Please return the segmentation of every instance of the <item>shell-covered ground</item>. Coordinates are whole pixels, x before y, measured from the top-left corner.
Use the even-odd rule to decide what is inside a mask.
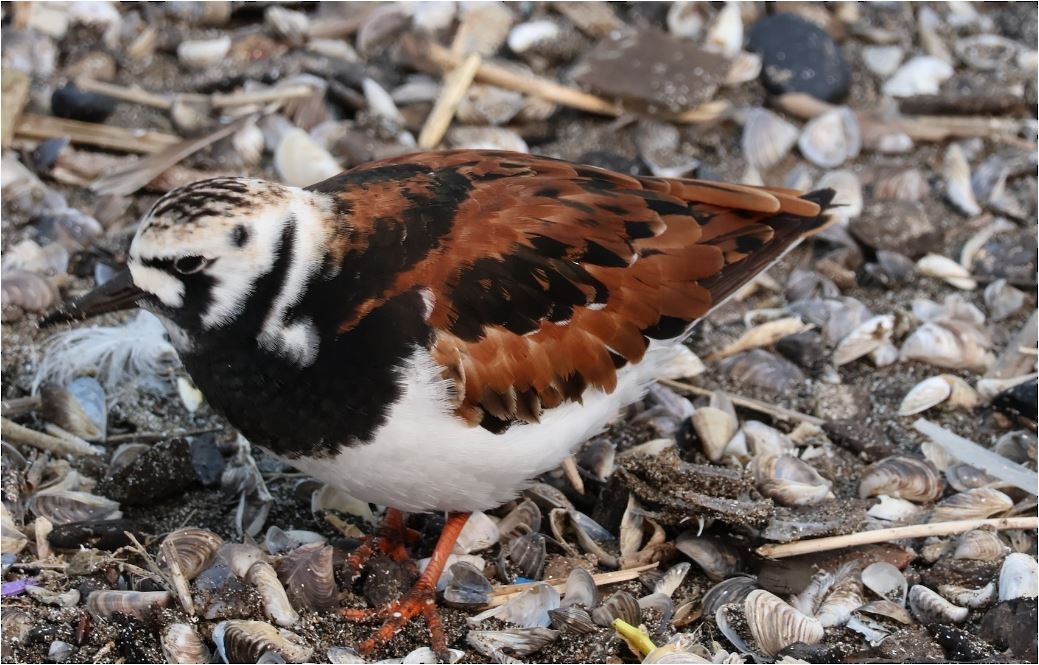
[[[252,175],[303,186],[365,161],[429,147],[484,147],[527,151],[630,172],[837,191],[836,221],[702,322],[688,343],[703,363],[688,362],[682,380],[663,382],[574,455],[572,466],[547,474],[513,503],[471,518],[440,592],[451,658],[469,662],[1036,661],[1036,4],[1032,3],[454,3],[8,3],[2,7],[3,662],[361,662],[353,650],[376,626],[344,622],[336,609],[384,603],[410,584],[410,570],[383,556],[352,580],[344,561],[378,522],[382,511],[322,486],[241,441],[192,386],[154,318],[116,314],[72,327],[39,330],[38,315],[119,269],[138,220],[162,192],[216,174]],[[425,626],[416,621],[367,659],[431,663]],[[415,558],[429,555],[444,517],[412,514]],[[774,546],[842,534],[853,538],[833,548],[816,542],[792,557]],[[916,526],[912,531],[871,539],[877,529]]]

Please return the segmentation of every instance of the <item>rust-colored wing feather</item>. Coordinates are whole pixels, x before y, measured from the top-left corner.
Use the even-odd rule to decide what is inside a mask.
[[[589,385],[607,391],[614,389],[618,367],[641,360],[650,340],[684,336],[692,324],[800,239],[823,224],[822,210],[830,203],[831,191],[802,196],[790,190],[757,188],[706,181],[635,177],[547,158],[505,152],[453,151],[416,154],[359,167],[311,188],[335,194],[350,225],[334,249],[333,261],[353,256],[367,288],[358,293],[340,330],[346,330],[394,295],[421,288],[432,298],[428,321],[436,333],[431,353],[457,387],[459,415],[493,429],[514,420],[536,421],[543,410],[580,397]]]

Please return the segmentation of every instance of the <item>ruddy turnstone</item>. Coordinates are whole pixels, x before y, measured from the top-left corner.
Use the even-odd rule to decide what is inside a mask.
[[[696,322],[824,222],[832,191],[811,193],[692,180],[637,177],[527,154],[463,150],[414,154],[361,166],[302,190],[256,179],[222,178],[194,183],[163,196],[140,222],[124,272],[48,317],[49,323],[139,306],[160,316],[186,368],[209,402],[249,439],[299,469],[358,498],[389,507],[383,535],[350,557],[356,567],[379,546],[396,559],[404,559],[402,511],[447,511],[449,516],[428,567],[405,597],[374,614],[387,621],[360,649],[371,650],[420,613],[426,618],[438,653],[447,647],[433,601],[436,581],[470,511],[493,508],[515,497],[527,481],[559,465],[578,445],[602,429],[620,408],[640,398],[651,381],[683,351],[682,341]],[[352,620],[370,616],[366,610],[343,610]]]

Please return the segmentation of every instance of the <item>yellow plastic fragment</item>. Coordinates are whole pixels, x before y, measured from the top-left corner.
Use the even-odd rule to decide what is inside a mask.
[[[612,625],[615,629],[632,647],[636,649],[641,656],[644,657],[657,648],[648,635],[642,630],[618,618],[613,621]]]

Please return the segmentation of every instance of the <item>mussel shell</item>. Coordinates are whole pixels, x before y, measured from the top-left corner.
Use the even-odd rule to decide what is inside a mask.
[[[590,572],[583,568],[574,568],[569,574],[565,585],[561,606],[579,605],[587,609],[596,607],[599,602],[599,593],[598,588]]]
[[[34,493],[28,500],[27,507],[32,513],[46,518],[56,525],[78,522],[120,517],[119,504],[106,498],[85,492],[75,491],[53,491],[45,490]]]
[[[596,624],[606,627],[612,626],[614,619],[620,619],[636,627],[641,621],[641,609],[637,600],[629,593],[622,591],[618,591],[604,601],[599,607],[592,610],[591,615],[592,619]]]
[[[952,604],[933,590],[921,585],[914,585],[910,590],[908,596],[908,604],[915,617],[923,624],[946,623],[961,623],[966,620],[969,614],[969,609]]]
[[[211,663],[211,655],[209,650],[191,625],[186,623],[174,623],[166,627],[162,634],[160,641],[163,653],[168,663],[180,664]]]
[[[721,540],[708,536],[699,536],[693,531],[687,531],[680,535],[676,542],[677,549],[694,561],[712,581],[720,581],[729,577],[740,568],[740,560],[736,552]]]
[[[1011,551],[996,532],[985,529],[975,529],[961,534],[957,539],[953,555],[953,559],[965,559],[983,561],[1000,560]]]
[[[519,571],[522,576],[529,580],[540,580],[543,574],[546,554],[546,537],[540,533],[532,532],[514,539],[508,544],[507,549],[502,552],[505,556]]]
[[[652,612],[659,616],[658,625],[662,628],[667,626],[670,622],[674,614],[674,603],[669,595],[659,592],[655,592],[651,594],[638,599],[638,604],[642,613],[643,620],[646,620],[646,612]]]
[[[167,535],[166,541],[171,543],[172,550],[176,553],[178,565],[182,574],[190,581],[197,577],[209,564],[217,550],[223,543],[223,539],[218,535],[205,529],[190,527],[176,530]],[[161,565],[166,565],[164,551],[160,550],[157,561]]]
[[[217,652],[225,663],[258,663],[259,659],[269,652],[276,652],[288,663],[302,663],[307,661],[313,652],[312,648],[305,645],[299,636],[283,629],[279,629],[265,622],[244,620],[227,620],[219,623],[213,631],[213,640],[217,647]]]
[[[529,628],[495,631],[478,631],[472,630],[466,635],[467,642],[483,655],[498,659],[504,656],[519,658],[535,653],[555,640],[559,636],[559,631],[545,628]],[[507,662],[501,659],[497,662]]]
[[[548,612],[552,626],[561,632],[569,634],[588,634],[596,631],[597,627],[590,614],[582,605],[573,604],[553,609]]]
[[[702,615],[713,617],[722,606],[733,603],[740,605],[750,592],[759,588],[755,577],[747,574],[738,574],[716,584],[705,593],[702,599]]]
[[[1015,503],[1005,494],[994,489],[986,487],[981,487],[958,493],[943,500],[937,504],[930,518],[930,522],[937,522],[970,519],[981,519],[1010,510]]]
[[[293,607],[299,609],[326,610],[332,608],[336,603],[338,592],[334,576],[333,561],[333,547],[322,543],[313,543],[296,548],[276,561],[275,570]]]
[[[931,464],[924,460],[900,456],[893,456],[881,460],[868,467],[860,480],[859,491],[860,499],[883,494],[920,503],[926,503],[938,500],[944,492],[945,484],[940,472]]]
[[[113,591],[94,591],[88,597],[86,603],[87,610],[97,618],[108,618],[116,614],[123,614],[134,617],[140,620],[148,620],[169,604],[171,597],[169,593],[165,591],[145,592],[112,590]]]
[[[475,609],[487,605],[490,601],[493,588],[490,582],[480,570],[468,562],[457,562],[450,567],[451,578],[443,592],[444,603],[450,607],[462,609]]]
[[[668,597],[672,597],[674,593],[681,585],[691,568],[691,564],[687,562],[681,562],[669,568],[656,582],[653,587],[653,593],[662,593]]]
[[[887,562],[875,562],[862,570],[860,577],[864,586],[881,598],[904,605],[908,588],[907,580],[900,570],[895,566]]]
[[[982,587],[976,589],[953,584],[940,585],[938,590],[941,595],[954,604],[965,607],[976,609],[989,606],[997,600],[998,588],[996,582],[990,582]]]
[[[525,499],[509,512],[498,524],[498,529],[502,540],[508,542],[523,535],[540,531],[542,518],[541,509],[531,500]]]

